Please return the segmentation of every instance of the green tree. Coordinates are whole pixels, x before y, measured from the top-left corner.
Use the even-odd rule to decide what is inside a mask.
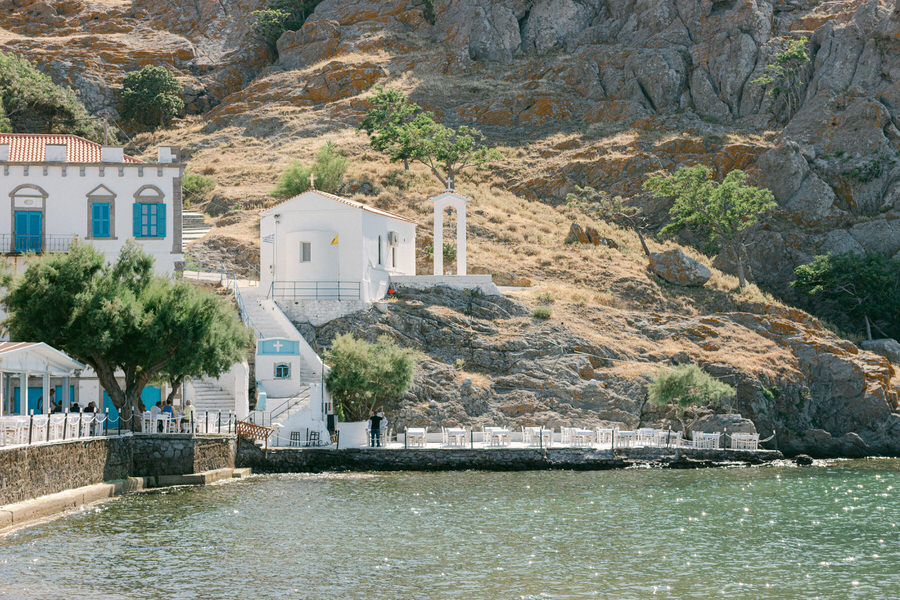
[[[685,419],[688,410],[703,406],[715,405],[726,399],[734,398],[737,392],[733,387],[714,378],[695,364],[691,364],[658,370],[652,377],[648,389],[648,400],[652,405],[672,407],[675,411],[676,417],[682,425],[682,430],[686,435],[688,429]]]
[[[414,351],[400,347],[387,336],[381,336],[375,345],[355,338],[348,332],[335,338],[331,349],[326,354],[326,363],[331,367],[325,379],[326,386],[335,403],[336,411],[343,420],[352,421],[365,421],[376,408],[391,410],[397,407],[401,396],[409,389],[415,376],[416,356]]]
[[[277,50],[277,41],[285,31],[294,31],[299,30],[321,0],[272,0],[267,8],[251,12],[251,15],[254,19],[253,25],[259,34],[273,50]]]
[[[468,168],[478,168],[501,157],[499,151],[485,145],[483,134],[479,130],[465,126],[451,128],[437,122],[432,113],[424,111],[417,104],[409,102],[402,93],[392,90],[380,89],[369,99],[373,104],[359,128],[369,133],[372,147],[386,154],[392,162],[413,160],[425,165],[447,189],[454,190],[456,176]]]
[[[201,202],[207,198],[217,184],[214,179],[197,174],[186,173],[182,179],[182,186],[185,206]]]
[[[804,303],[811,312],[847,331],[865,331],[867,338],[872,339],[871,330],[873,326],[886,337],[900,338],[900,259],[889,259],[883,255],[875,253],[864,254],[844,253],[817,256],[809,263],[795,268],[796,279],[790,285],[800,293]]]
[[[195,289],[187,282],[176,282],[153,274],[153,259],[132,242],[123,247],[114,264],[107,264],[102,254],[89,245],[77,244],[66,254],[49,255],[30,263],[23,275],[14,280],[3,302],[8,313],[7,324],[11,339],[41,341],[60,349],[92,368],[125,422],[137,426],[139,422],[133,415],[142,411],[141,391],[153,380],[165,377],[215,375],[241,359],[252,342],[252,335],[239,321],[229,304],[212,294]]]
[[[5,109],[3,105],[2,96],[0,96],[0,133],[11,133],[13,132],[11,123],[6,113]]]
[[[576,186],[576,193],[569,193],[566,198],[568,206],[591,217],[625,226],[633,230],[637,234],[643,250],[649,258],[650,252],[642,232],[643,222],[640,209],[630,205],[620,196],[612,196],[589,186],[584,187]]]
[[[343,181],[343,177],[349,165],[349,161],[344,152],[328,141],[317,153],[315,161],[312,166],[307,166],[297,161],[293,162],[282,175],[271,195],[278,198],[291,198],[310,189],[310,175],[315,173],[315,189],[335,194],[340,188]]]
[[[127,73],[123,83],[121,98],[123,119],[151,128],[158,126],[165,126],[184,109],[184,103],[180,96],[184,88],[166,67],[147,65],[139,70]]]
[[[747,185],[747,175],[741,170],[730,171],[720,184],[713,179],[713,171],[708,166],[681,167],[675,174],[653,174],[645,180],[643,187],[657,197],[674,199],[670,210],[671,222],[663,228],[662,233],[676,233],[686,228],[705,234],[711,247],[716,250],[724,249],[736,263],[741,289],[747,285],[744,266],[747,236],[750,228],[757,224],[761,216],[776,206],[772,192],[768,189]]]
[[[0,115],[0,123],[6,123],[10,131],[22,133],[50,133],[78,135],[97,142],[103,141],[103,127],[102,120],[89,114],[73,90],[54,84],[50,77],[41,72],[25,59],[0,52],[0,103],[3,107],[0,113],[5,114],[6,120]],[[115,130],[111,137],[115,140]]]
[[[807,67],[810,60],[806,47],[808,39],[805,35],[795,40],[788,40],[785,49],[781,52],[775,54],[771,63],[767,65],[764,75],[752,81],[753,84],[768,86],[768,94],[776,103],[776,112],[780,112],[785,121],[795,114],[802,101],[802,94],[808,73]]]

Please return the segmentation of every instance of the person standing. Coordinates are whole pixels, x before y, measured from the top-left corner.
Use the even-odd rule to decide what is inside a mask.
[[[370,446],[375,447],[380,446],[381,424],[382,418],[376,413],[372,413],[370,420]]]
[[[375,414],[381,418],[380,424],[379,435],[377,442],[379,447],[382,445],[382,439],[384,435],[388,433],[388,421],[382,409]],[[388,439],[384,441],[385,445],[390,442],[389,436]]]

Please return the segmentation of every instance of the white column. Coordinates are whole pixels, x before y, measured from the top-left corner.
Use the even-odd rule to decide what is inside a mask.
[[[42,402],[43,414],[50,414],[51,410],[50,401],[50,378],[48,372],[44,372],[42,376],[42,394],[43,400]]]
[[[434,275],[439,276],[443,275],[443,208],[439,203],[435,203],[434,210],[434,224],[433,247],[433,254],[434,266],[433,271]]]
[[[20,391],[20,415],[28,415],[28,380],[29,376],[27,371],[20,373],[19,381]]]
[[[72,400],[70,392],[70,377],[66,374],[62,379],[62,388],[61,401],[65,408],[69,408],[72,404]]]
[[[464,201],[458,204],[457,209],[457,276],[465,276],[467,273],[466,246],[466,205]]]
[[[4,408],[5,408],[4,404],[6,397],[5,389],[4,388],[5,374],[0,370],[0,417],[2,417],[4,413]]]

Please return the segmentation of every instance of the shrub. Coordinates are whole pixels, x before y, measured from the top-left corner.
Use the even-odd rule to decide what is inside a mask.
[[[677,417],[686,433],[687,428],[685,424],[684,417],[687,410],[694,407],[718,404],[724,399],[733,398],[736,394],[736,390],[731,386],[714,378],[695,364],[690,364],[659,370],[652,376],[652,380],[648,388],[648,401],[652,404],[659,406],[668,406],[675,409]]]
[[[0,130],[25,133],[53,133],[78,135],[97,142],[103,141],[103,129],[102,120],[90,115],[73,90],[54,84],[50,77],[39,71],[26,59],[0,52]],[[115,140],[114,131],[110,136]]]
[[[217,184],[215,180],[211,178],[196,174],[190,174],[186,173],[182,180],[182,185],[184,201],[185,206],[205,200]]]
[[[326,353],[326,361],[331,368],[325,381],[335,403],[335,410],[341,419],[348,421],[364,421],[377,408],[388,410],[396,408],[401,396],[411,387],[416,367],[416,356],[414,351],[400,347],[387,336],[381,336],[375,345],[358,339],[349,333],[335,337],[331,350]]]
[[[551,308],[545,305],[543,305],[535,308],[532,313],[533,318],[544,320],[550,319],[552,313]]]
[[[147,65],[140,70],[127,73],[123,83],[122,100],[122,116],[124,120],[151,128],[168,125],[172,119],[183,111],[184,103],[180,96],[183,88],[172,73],[164,67]]]
[[[310,166],[304,165],[298,161],[293,162],[282,175],[271,195],[280,198],[289,198],[307,191],[310,187],[310,174],[315,174],[315,185],[316,189],[327,192],[334,193],[338,191],[349,163],[345,153],[329,142],[318,151],[314,164]]]
[[[537,299],[540,304],[547,305],[554,303],[555,299],[551,292],[543,292],[537,296]]]
[[[272,0],[266,9],[250,12],[254,19],[253,25],[259,34],[270,46],[273,50],[277,50],[277,41],[285,31],[294,31],[299,30],[321,0]]]

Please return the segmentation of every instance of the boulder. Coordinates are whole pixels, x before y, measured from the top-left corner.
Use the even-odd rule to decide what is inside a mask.
[[[566,241],[571,243],[576,241],[583,244],[589,244],[592,242],[582,226],[576,223],[573,223],[570,228],[569,234]]]
[[[697,287],[702,286],[711,278],[711,271],[703,264],[689,257],[677,248],[663,252],[650,254],[650,268],[658,275],[667,281],[674,284],[689,287]]]
[[[739,414],[731,413],[733,414],[717,414],[709,415],[700,419],[693,425],[692,429],[699,432],[716,433],[746,433],[755,434],[757,431],[755,424],[749,419],[743,417]]]
[[[900,365],[900,342],[891,338],[883,338],[885,339],[865,340],[860,344],[863,349],[880,355],[888,359],[891,363]]]

